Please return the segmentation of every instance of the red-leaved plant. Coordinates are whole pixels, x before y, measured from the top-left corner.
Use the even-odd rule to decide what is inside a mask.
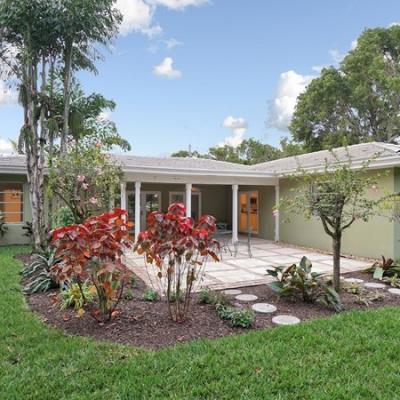
[[[97,294],[99,308],[92,310],[92,314],[96,319],[101,313],[104,319],[110,320],[121,298],[125,284],[130,274],[128,269],[122,261],[124,250],[132,245],[128,233],[127,212],[117,208],[113,211],[89,218],[82,223],[59,228],[52,232],[52,244],[56,249],[56,256],[63,261],[51,268],[51,272],[59,283],[75,281],[81,289],[82,283],[88,280],[95,286]],[[81,290],[84,301],[84,292]]]
[[[170,205],[167,213],[157,212],[150,213],[148,217],[148,229],[139,234],[134,249],[138,254],[143,254],[146,262],[146,267],[153,266],[156,271],[158,288],[166,296],[170,318],[177,322],[183,322],[189,308],[191,295],[195,282],[200,282],[204,269],[205,261],[210,257],[215,261],[220,261],[216,253],[219,249],[219,243],[211,237],[216,229],[216,221],[214,217],[207,215],[202,216],[196,226],[192,218],[186,216],[186,211],[184,205],[179,203],[175,203]]]

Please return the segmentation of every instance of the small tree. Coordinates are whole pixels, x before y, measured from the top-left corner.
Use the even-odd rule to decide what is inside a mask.
[[[332,239],[333,263],[333,283],[335,291],[340,291],[340,261],[342,238],[343,232],[352,226],[355,221],[366,221],[374,214],[378,201],[366,198],[369,190],[376,190],[377,186],[378,175],[373,176],[368,173],[368,162],[359,169],[353,169],[351,159],[341,163],[332,152],[332,161],[327,161],[322,172],[318,173],[311,173],[299,168],[298,172],[292,177],[298,184],[291,194],[281,200],[279,207],[287,212],[289,220],[291,214],[302,214],[308,219],[314,216],[320,220],[324,230]]]
[[[50,192],[55,195],[69,208],[73,215],[76,223],[80,223],[95,213],[101,210],[104,211],[108,209],[113,195],[117,191],[122,175],[121,167],[108,155],[103,152],[101,143],[74,143],[65,155],[61,155],[54,158],[50,170],[48,187]]]
[[[140,233],[134,250],[140,254],[144,254],[146,263],[155,266],[158,279],[159,287],[167,299],[170,318],[177,322],[183,322],[189,308],[191,295],[195,281],[200,282],[206,259],[210,256],[215,262],[219,260],[214,250],[219,248],[219,244],[211,238],[216,229],[215,217],[207,215],[201,217],[197,226],[194,226],[193,219],[185,216],[186,212],[183,204],[175,203],[169,206],[168,213],[154,212],[148,215],[148,230]]]

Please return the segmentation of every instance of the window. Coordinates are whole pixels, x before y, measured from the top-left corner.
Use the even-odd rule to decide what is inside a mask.
[[[2,212],[4,216],[4,222],[9,223],[19,223],[23,222],[24,218],[23,213],[23,183],[0,183],[0,212]]]

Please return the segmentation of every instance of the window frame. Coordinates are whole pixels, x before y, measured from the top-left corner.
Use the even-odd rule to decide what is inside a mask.
[[[21,185],[22,187],[21,193],[22,195],[21,204],[22,202],[22,211],[21,213],[17,212],[11,212],[8,214],[21,214],[22,216],[21,221],[19,222],[10,222],[4,221],[6,225],[24,225],[25,223],[26,210],[25,209],[25,188],[26,182],[16,181],[0,181],[0,185],[3,184],[5,185],[10,184]],[[9,203],[7,204],[18,203],[16,202],[4,202],[0,201],[0,204],[4,204]],[[0,210],[4,215],[6,214],[4,211]],[[2,190],[0,190],[0,193],[2,193]]]

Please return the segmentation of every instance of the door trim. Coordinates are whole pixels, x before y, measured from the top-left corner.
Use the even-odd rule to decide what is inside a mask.
[[[252,234],[259,234],[260,214],[259,192],[258,190],[241,190],[239,191],[238,192],[239,201],[238,208],[238,218],[240,221],[240,214],[241,210],[240,203],[240,194],[246,194],[247,208],[248,212],[247,213],[247,231],[244,231],[240,230],[240,223],[239,226],[239,232],[242,233],[247,233],[249,229],[250,225],[250,194],[252,193],[256,193],[257,197],[257,229],[256,231],[252,231]]]
[[[140,196],[140,215],[141,221],[140,225],[141,230],[147,229],[146,228],[146,221],[147,219],[144,214],[146,213],[145,204],[146,195],[149,194],[155,194],[159,196],[159,206],[158,211],[162,211],[162,193],[161,191],[147,190],[145,191],[141,191]],[[144,199],[144,201],[141,200]]]

